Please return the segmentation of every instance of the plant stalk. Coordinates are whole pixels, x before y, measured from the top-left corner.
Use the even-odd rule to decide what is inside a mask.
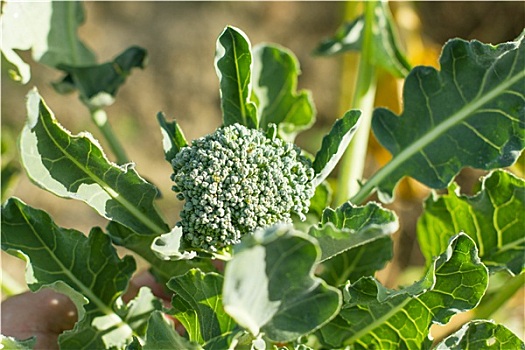
[[[97,109],[95,110],[90,110],[90,114],[92,119],[96,126],[97,126],[108,143],[112,151],[116,158],[116,164],[125,164],[130,162],[123,147],[115,135],[112,128],[108,121],[107,115],[105,111],[101,109]]]
[[[363,36],[357,81],[354,95],[352,103],[353,108],[358,109],[362,111],[360,125],[342,159],[335,201],[336,206],[341,205],[359,191],[359,180],[363,179],[363,174],[366,161],[371,120],[376,89],[377,78],[375,68],[372,63],[373,49],[372,45],[373,35],[375,2],[371,1],[364,3],[365,24],[363,31]]]

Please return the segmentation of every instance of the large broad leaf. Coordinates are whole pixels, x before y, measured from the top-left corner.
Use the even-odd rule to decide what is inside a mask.
[[[245,34],[238,29],[231,26],[227,26],[220,35],[217,41],[215,59],[215,67],[220,83],[221,106],[223,114],[223,122],[225,126],[237,123],[244,125],[251,128],[258,128],[259,124],[257,117],[256,105],[251,101],[252,79],[251,75],[252,67],[252,61],[251,46],[249,40]]]
[[[273,341],[291,341],[320,327],[334,317],[340,308],[341,296],[338,290],[325,284],[322,280],[313,276],[314,269],[320,258],[320,251],[315,241],[307,236],[287,225],[278,225],[262,230],[258,230],[252,235],[246,236],[240,244],[234,247],[234,258],[226,265],[223,293],[224,310],[239,324],[255,336],[263,332],[267,338]]]
[[[474,349],[478,350],[489,349],[525,349],[525,343],[518,337],[503,325],[496,324],[490,321],[482,320],[476,320],[466,324],[462,328],[439,343],[435,348],[437,350],[451,350]]]
[[[332,285],[341,285],[349,279],[356,280],[363,276],[371,276],[376,271],[382,268],[392,257],[392,241],[390,237],[399,227],[397,218],[393,212],[382,208],[378,204],[371,202],[364,207],[357,207],[347,202],[335,210],[329,208],[325,209],[320,224],[311,228],[309,234],[317,239],[321,248],[323,265],[322,263],[319,276]]]
[[[165,158],[170,164],[173,159],[183,146],[184,147],[188,145],[182,130],[179,125],[174,121],[168,122],[165,117],[164,113],[158,113],[157,117],[160,127],[162,135],[162,142]]]
[[[445,45],[440,59],[441,71],[422,66],[414,68],[406,79],[403,92],[404,110],[400,117],[383,108],[375,109],[372,125],[376,137],[393,155],[393,159],[373,176],[352,200],[359,203],[376,187],[380,188],[383,200],[390,200],[395,186],[402,177],[409,176],[432,188],[445,188],[461,168],[469,166],[487,170],[511,165],[525,146],[525,114],[524,99],[525,89],[524,48],[523,35],[514,42],[493,46],[474,41],[468,42],[458,39],[451,40]]]
[[[140,233],[146,234],[167,232],[168,228],[154,207],[153,202],[157,194],[156,188],[141,178],[130,164],[119,166],[109,162],[95,139],[87,132],[74,137],[59,124],[41,97],[35,90],[28,94],[28,119],[20,137],[20,151],[22,163],[32,181],[41,187],[59,196],[81,200],[87,203],[103,216],[127,226]]]
[[[323,181],[324,181],[335,167],[347,148],[359,124],[359,119],[361,112],[357,110],[351,110],[346,112],[344,116],[336,121],[328,134],[323,138],[321,148],[316,155],[313,164],[313,168],[316,175],[313,181],[315,188]]]
[[[81,100],[92,110],[100,109],[112,104],[119,88],[123,84],[133,68],[144,68],[147,57],[147,53],[145,49],[138,47],[130,47],[120,54],[113,60],[102,64],[82,65],[61,63],[55,67],[67,73],[66,76],[59,82],[52,84],[58,92],[67,93],[75,90],[79,91]]]
[[[375,1],[371,5],[373,14],[372,21],[371,39],[369,38],[372,48],[371,63],[385,69],[395,76],[400,77],[405,77],[411,68],[403,54],[399,44],[394,22],[386,1]],[[332,38],[327,39],[322,42],[315,51],[316,54],[323,55],[332,55],[350,51],[361,51],[363,39],[364,41],[365,16],[361,15],[352,21],[343,25]]]
[[[189,340],[202,344],[212,341],[216,338],[226,339],[223,335],[229,335],[236,325],[230,316],[224,312],[221,293],[222,293],[223,277],[216,273],[204,273],[197,269],[193,269],[184,275],[175,277],[168,282],[168,287],[176,293],[172,300],[174,315],[185,327],[189,335]],[[215,348],[227,348],[228,344],[224,343],[220,344],[214,343]]]
[[[64,229],[56,226],[47,213],[27,206],[18,199],[12,198],[2,207],[2,249],[27,261],[26,280],[30,289],[34,291],[46,286],[66,295],[73,301],[78,311],[79,321],[73,330],[63,334],[60,339],[62,349],[83,349],[102,348],[119,345],[131,341],[132,336],[143,336],[144,325],[150,312],[161,307],[160,302],[155,299],[149,290],[142,290],[135,300],[125,305],[121,302],[120,296],[124,291],[135,268],[135,261],[130,257],[119,258],[108,237],[99,228],[94,228],[88,237],[73,229]]]
[[[524,213],[525,203],[525,181],[501,170],[492,173],[482,180],[481,189],[476,195],[470,197],[459,194],[459,188],[454,184],[449,187],[449,194],[441,196],[434,195],[428,198],[425,204],[425,210],[418,223],[418,241],[428,264],[445,248],[449,239],[453,236],[455,232],[462,231],[468,234],[477,244],[482,261],[494,272],[501,269],[505,269],[515,276],[525,268],[525,217]]]
[[[280,46],[267,44],[255,46],[253,53],[253,98],[256,102],[260,129],[266,130],[270,124],[278,125],[278,133],[280,137],[292,143],[297,133],[310,127],[315,122],[315,108],[310,93],[306,91],[297,92],[297,78],[300,73],[299,63],[292,52]]]
[[[434,263],[422,280],[404,289],[397,291],[387,289],[372,277],[366,277],[346,286],[344,291],[345,302],[338,317],[318,332],[323,343],[333,347],[341,347],[345,344],[360,349],[376,348],[381,349],[418,349],[427,348],[431,342],[428,336],[430,326],[434,323],[444,324],[456,313],[474,308],[484,294],[488,283],[488,270],[479,260],[474,242],[466,234],[460,234],[452,239],[446,250]]]
[[[9,62],[13,64],[15,69],[11,73],[13,78],[25,84],[30,80],[30,67],[18,55],[14,50],[27,50],[32,49],[32,55],[34,60],[56,68],[59,64],[78,65],[88,65],[96,63],[94,55],[83,43],[79,41],[76,34],[78,26],[84,21],[83,6],[79,1],[35,2],[5,1],[2,5],[1,25],[2,37],[2,53]]]

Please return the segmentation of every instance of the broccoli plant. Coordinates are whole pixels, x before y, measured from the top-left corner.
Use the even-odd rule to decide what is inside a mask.
[[[189,246],[214,251],[239,243],[242,236],[253,233],[257,228],[264,228],[277,223],[292,223],[291,214],[295,213],[305,221],[313,191],[312,181],[314,172],[310,161],[302,155],[299,148],[276,137],[269,137],[264,133],[256,129],[250,129],[240,124],[233,124],[217,130],[212,134],[193,141],[191,147],[183,147],[172,160],[174,172],[172,178],[175,183],[173,189],[181,200],[185,201],[177,226],[181,226],[184,240]]]
[[[72,134],[61,125],[36,88],[27,95],[27,120],[19,139],[20,160],[28,176],[38,186],[58,196],[84,202],[109,221],[105,228],[95,227],[86,235],[78,230],[59,227],[44,210],[31,207],[18,197],[9,198],[2,206],[2,249],[26,261],[26,280],[31,292],[48,287],[71,298],[79,314],[75,326],[59,335],[58,346],[62,349],[435,349],[486,348],[525,349],[525,343],[504,325],[491,321],[491,314],[524,285],[525,249],[523,237],[525,198],[525,181],[505,168],[515,163],[525,147],[525,63],[524,33],[512,42],[493,45],[453,38],[443,46],[439,70],[422,66],[411,68],[398,47],[393,21],[385,2],[367,2],[361,15],[319,46],[317,54],[333,54],[347,50],[362,51],[355,106],[335,121],[315,154],[309,154],[295,144],[296,135],[315,124],[315,107],[308,91],[296,91],[299,63],[291,51],[270,43],[252,47],[246,33],[227,25],[216,41],[215,67],[219,79],[222,125],[210,134],[188,142],[179,124],[158,113],[157,118],[163,138],[164,157],[172,168],[173,195],[181,201],[180,219],[171,229],[155,205],[158,189],[138,174],[132,163],[113,164],[91,133]],[[382,202],[394,201],[395,187],[403,177],[412,177],[434,190],[448,189],[448,193],[433,191],[418,222],[418,239],[426,262],[425,271],[415,283],[395,289],[386,288],[375,276],[394,255],[392,235],[400,228],[396,212],[369,198],[375,191]],[[110,81],[89,81],[90,74],[104,74],[119,64],[128,68],[140,66],[144,55],[119,57],[113,64],[87,67],[83,61],[59,63],[59,56],[38,52],[37,59],[67,73],[57,90],[74,86],[96,119],[107,97],[113,97],[127,74],[117,69]],[[363,142],[359,135],[371,129],[380,143],[392,154],[392,160],[355,188],[355,173],[347,171]],[[399,117],[385,108],[370,109],[368,94],[374,93],[374,68],[381,67],[395,76],[404,77],[403,111]],[[172,298],[169,308],[145,286],[127,303],[123,297],[137,266],[134,258],[117,254],[116,245],[133,252],[147,261],[151,272]],[[463,196],[453,179],[465,166],[486,170],[474,196]],[[431,325],[448,323],[453,315],[467,311],[470,319],[438,341],[432,338]],[[1,49],[25,82],[29,78],[27,68],[12,48],[29,48],[11,41]],[[38,339],[16,339],[3,334],[3,347],[30,350]],[[68,17],[66,7],[80,4],[65,2],[52,4],[52,10]],[[91,64],[94,60],[82,43],[75,44]],[[52,20],[80,22],[82,16],[62,18],[58,14]],[[337,192],[337,204],[332,207],[331,193]],[[339,176],[331,175],[341,159]],[[174,328],[173,319],[185,329]]]

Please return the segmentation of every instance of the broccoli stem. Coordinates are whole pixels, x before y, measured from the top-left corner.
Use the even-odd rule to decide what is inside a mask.
[[[363,39],[357,80],[352,103],[353,107],[362,111],[360,126],[345,153],[342,160],[341,167],[335,199],[335,205],[338,206],[345,202],[359,191],[359,180],[363,179],[364,166],[365,166],[373,107],[375,97],[377,77],[375,67],[370,61],[374,53],[372,43],[373,38],[374,14],[375,2],[364,2],[365,25],[363,31]]]

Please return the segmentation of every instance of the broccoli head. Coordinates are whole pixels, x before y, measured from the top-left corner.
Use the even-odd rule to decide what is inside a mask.
[[[173,187],[179,199],[185,201],[177,226],[182,227],[184,240],[192,247],[214,251],[238,243],[244,234],[252,233],[255,229],[267,227],[276,223],[291,222],[291,214],[295,213],[304,221],[314,190],[312,182],[314,175],[310,160],[303,156],[297,146],[277,138],[269,138],[262,131],[246,128],[238,123],[218,129],[213,133],[193,141],[191,146],[183,147],[172,161],[174,172],[171,179],[176,183]]]

